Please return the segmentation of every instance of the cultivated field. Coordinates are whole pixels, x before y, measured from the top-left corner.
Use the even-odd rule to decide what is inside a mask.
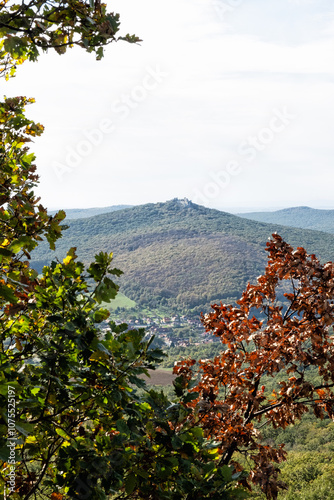
[[[154,385],[158,385],[165,386],[172,385],[172,383],[176,376],[170,371],[166,370],[159,369],[157,370],[149,370],[150,378],[147,377],[143,375],[142,378],[146,380],[147,383]]]

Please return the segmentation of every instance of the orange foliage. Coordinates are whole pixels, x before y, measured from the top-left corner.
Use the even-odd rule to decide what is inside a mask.
[[[236,462],[235,453],[240,452],[249,457],[254,463],[248,480],[259,485],[268,498],[276,500],[279,488],[285,487],[278,479],[278,471],[273,462],[279,463],[287,457],[283,445],[278,449],[260,444],[260,426],[270,422],[274,428],[285,428],[311,409],[318,418],[324,418],[324,413],[334,418],[334,347],[330,329],[334,319],[334,264],[330,262],[323,266],[314,255],[309,255],[299,246],[296,251],[275,233],[267,244],[268,262],[264,275],[259,277],[256,285],[249,284],[236,305],[215,304],[211,313],[201,317],[207,331],[219,337],[224,347],[223,352],[212,360],[200,360],[198,372],[199,382],[188,387],[194,375],[194,360],[182,360],[175,368],[173,372],[184,377],[184,385],[189,391],[198,393],[198,397],[184,405],[192,409],[186,419],[203,428],[206,436],[214,438],[219,444],[222,465],[232,463],[240,470],[242,466]],[[277,383],[277,389],[267,396],[265,390],[265,377],[275,377],[280,374],[284,380]],[[316,387],[308,378],[308,367],[317,367],[322,382]],[[250,485],[243,480],[244,486]]]

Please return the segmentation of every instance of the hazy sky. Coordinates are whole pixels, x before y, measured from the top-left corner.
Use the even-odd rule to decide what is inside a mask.
[[[85,207],[165,201],[175,197],[186,197],[206,206],[228,210],[271,208],[306,205],[318,208],[334,208],[333,192],[334,124],[334,2],[327,0],[219,0],[117,0],[108,3],[109,10],[121,13],[122,33],[135,33],[144,40],[139,47],[121,42],[109,46],[102,62],[96,62],[93,55],[74,49],[64,56],[53,54],[41,57],[38,63],[25,63],[19,70],[16,78],[3,85],[6,96],[25,95],[36,98],[37,103],[29,107],[28,115],[45,125],[46,131],[33,145],[41,178],[39,193],[47,207]]]

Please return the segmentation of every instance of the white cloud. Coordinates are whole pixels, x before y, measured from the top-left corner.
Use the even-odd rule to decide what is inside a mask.
[[[46,134],[33,145],[37,152],[42,180],[40,191],[46,204],[54,206],[85,206],[165,200],[177,196],[189,196],[209,179],[209,173],[220,169],[237,156],[240,143],[266,126],[274,108],[285,106],[299,117],[281,135],[216,198],[209,201],[214,206],[252,201],[249,192],[262,191],[262,203],[293,199],[306,205],[308,197],[314,199],[319,176],[327,176],[333,154],[331,117],[334,111],[333,72],[334,35],[332,7],[328,1],[294,3],[288,0],[277,3],[252,0],[230,3],[238,6],[226,13],[223,19],[217,14],[213,0],[172,0],[168,2],[155,0],[116,0],[110,6],[121,13],[123,32],[135,33],[145,39],[141,46],[133,46],[120,42],[107,48],[105,60],[95,62],[91,55],[75,50],[62,57],[52,54],[42,57],[38,64],[26,64],[19,69],[18,77],[6,85],[6,94],[35,96],[37,101],[28,114],[46,125]],[[54,162],[64,163],[69,150],[76,151],[86,132],[97,129],[103,120],[112,120],[116,126],[114,132],[104,135],[102,142],[60,179],[55,175]],[[141,100],[131,98],[128,116],[121,118],[120,103],[133,95],[138,98],[148,69],[157,66],[167,75]],[[319,191],[318,200],[332,200],[331,182],[327,182]],[[286,188],[287,180],[279,174],[284,170],[292,185]],[[293,188],[296,177],[304,189]],[[269,192],[273,182],[276,188],[275,194]]]

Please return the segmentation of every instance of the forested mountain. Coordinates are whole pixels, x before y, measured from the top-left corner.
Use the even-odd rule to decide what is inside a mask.
[[[315,209],[305,206],[294,207],[271,212],[261,212],[241,213],[236,215],[249,219],[262,222],[280,224],[293,227],[317,230],[332,233],[334,233],[334,210],[329,210]]]
[[[114,206],[102,207],[96,207],[85,209],[79,209],[81,208],[73,209],[65,209],[67,219],[77,219],[86,218],[102,214],[124,209],[125,208],[129,208],[133,205],[112,205]],[[56,210],[52,210],[48,212],[53,215],[58,211]]]
[[[275,230],[294,247],[302,246],[323,260],[334,260],[334,236],[323,232],[311,231],[251,221],[231,214],[203,207],[186,200],[175,199],[165,203],[147,204],[83,219],[69,221],[69,228],[58,242],[55,255],[62,259],[69,247],[76,246],[79,257],[87,264],[99,250],[114,252],[114,264],[125,272],[120,280],[121,291],[142,306],[157,307],[166,306],[173,310],[198,312],[208,310],[211,303],[219,301],[230,301],[238,297],[249,280],[253,280],[264,271],[266,260],[265,244]],[[43,265],[49,262],[52,256],[43,243],[32,255],[33,265],[40,270]]]

